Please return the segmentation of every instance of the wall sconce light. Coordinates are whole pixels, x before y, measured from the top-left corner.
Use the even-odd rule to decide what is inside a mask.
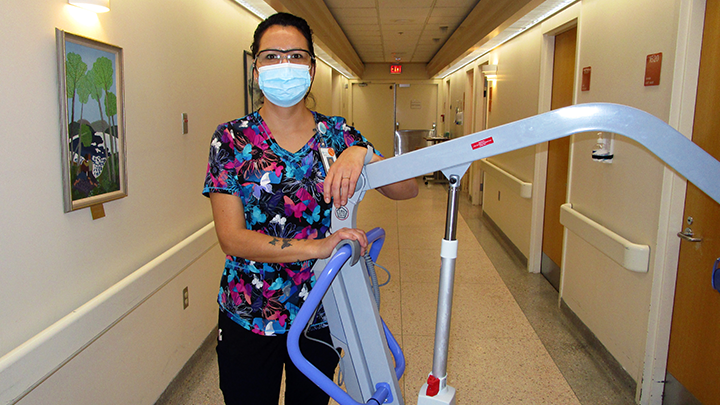
[[[110,11],[110,0],[68,0],[69,4],[97,13],[102,13]]]
[[[481,67],[482,71],[487,79],[491,81],[496,81],[497,79],[497,65],[482,65]]]

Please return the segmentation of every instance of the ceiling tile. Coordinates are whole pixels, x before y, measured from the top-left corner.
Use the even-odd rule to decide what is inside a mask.
[[[445,16],[437,17],[432,17],[432,16],[428,18],[427,23],[428,25],[443,26],[453,26],[457,27],[461,24],[463,20],[462,18]]]
[[[441,8],[435,7],[432,11],[430,15],[432,17],[450,17],[463,19],[468,14],[471,9],[458,7],[445,7]]]
[[[377,19],[378,14],[378,10],[374,8],[361,8],[354,7],[350,8],[346,8],[330,9],[331,12],[336,19],[341,18],[347,19],[357,17],[361,18],[364,17],[373,17]]]
[[[390,8],[382,9],[381,7],[380,14],[380,20],[382,24],[410,23],[421,24],[425,24],[431,9],[429,8]]]
[[[411,55],[414,51],[416,44],[404,43],[395,43],[383,42],[383,48],[388,52],[405,55]]]
[[[395,50],[411,47],[413,48],[418,45],[418,40],[409,38],[410,39],[399,39],[395,37],[389,38],[385,37],[383,40],[383,45],[392,49]],[[407,51],[413,51],[411,49]]]
[[[473,9],[478,6],[481,0],[324,0],[331,13],[364,63],[394,62],[396,56],[401,58],[401,62],[406,63],[410,61],[424,63],[429,62],[448,40]],[[483,0],[487,2],[511,3],[517,0]]]
[[[347,27],[365,25],[379,25],[378,17],[339,17],[339,16],[335,18],[339,24],[343,29]]]
[[[435,0],[378,0],[378,4],[380,9],[387,8],[406,8],[404,9],[413,8],[431,8]]]
[[[475,7],[479,2],[479,0],[437,0],[435,3],[435,8],[450,7],[460,7],[465,8],[469,10]]]
[[[449,37],[453,33],[456,28],[456,25],[428,24],[422,34],[422,38],[430,39],[436,37]],[[447,27],[444,31],[441,27]]]
[[[338,8],[357,8],[359,7],[375,9],[376,5],[374,0],[325,0],[325,3],[329,9]]]
[[[379,52],[374,50],[370,50],[364,49],[359,52],[364,56],[371,57],[380,58],[384,57],[385,52]]]
[[[355,48],[368,47],[378,47],[382,46],[383,42],[380,38],[360,38],[362,39],[353,40],[352,43]]]
[[[358,38],[356,39],[365,38],[381,38],[382,36],[379,29],[375,29],[371,30],[349,30],[346,33],[349,39]]]
[[[393,31],[414,32],[418,32],[418,33],[422,32],[425,26],[424,24],[382,24],[383,31]]]
[[[403,38],[412,37],[419,38],[423,31],[417,30],[390,30],[382,27],[381,31],[383,36],[390,36]]]
[[[439,43],[435,44],[435,43],[431,44],[425,43],[420,43],[415,47],[416,51],[422,51],[435,52],[440,48],[441,44]]]

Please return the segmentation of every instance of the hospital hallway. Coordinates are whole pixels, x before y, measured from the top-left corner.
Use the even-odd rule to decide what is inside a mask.
[[[455,282],[448,365],[448,385],[457,388],[457,404],[584,404],[634,404],[635,383],[567,309],[558,306],[558,293],[541,275],[528,273],[525,266],[482,215],[480,207],[471,205],[466,194],[461,192],[457,234],[459,243]],[[441,244],[444,233],[447,192],[447,184],[421,185],[419,196],[412,200],[395,202],[383,197],[374,190],[367,193],[359,208],[358,226],[366,231],[378,226],[384,228],[387,236],[378,260],[392,274],[389,284],[381,288],[381,315],[403,348],[407,365],[401,384],[406,404],[416,404],[418,391],[431,369]],[[160,398],[156,404],[223,404],[218,386],[214,334],[211,334]],[[386,279],[384,271],[377,269],[380,282]]]

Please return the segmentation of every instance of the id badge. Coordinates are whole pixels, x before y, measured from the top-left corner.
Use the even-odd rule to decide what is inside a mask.
[[[329,147],[320,147],[319,149],[326,176],[330,168],[336,159],[336,155],[334,149]]]

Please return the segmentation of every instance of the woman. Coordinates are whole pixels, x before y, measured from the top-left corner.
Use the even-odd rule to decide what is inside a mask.
[[[286,347],[286,335],[297,311],[314,282],[312,267],[316,259],[329,257],[337,244],[344,239],[356,239],[365,251],[367,239],[363,230],[344,228],[326,236],[330,223],[331,204],[343,206],[352,195],[367,155],[375,162],[383,158],[375,154],[369,155],[369,143],[341,117],[327,117],[308,109],[304,104],[315,74],[315,58],[311,31],[304,19],[280,12],[260,23],[255,32],[251,50],[255,58],[253,74],[264,96],[263,106],[257,111],[243,118],[220,125],[213,135],[204,194],[210,197],[219,242],[227,257],[218,300],[220,305],[218,344],[217,348],[221,387],[227,404],[278,404],[283,365],[286,372],[286,404],[328,404],[328,396],[299,372],[288,358]],[[305,356],[331,379],[339,358],[331,347],[303,337],[301,347]],[[413,198],[417,193],[417,183],[412,179],[383,187],[380,192],[393,199]],[[314,339],[332,342],[324,315],[320,310],[307,334]],[[320,158],[320,148],[331,148],[337,153],[337,160],[326,173]]]

